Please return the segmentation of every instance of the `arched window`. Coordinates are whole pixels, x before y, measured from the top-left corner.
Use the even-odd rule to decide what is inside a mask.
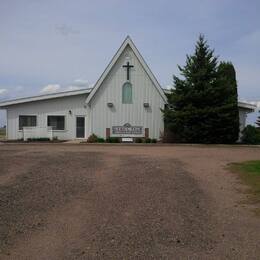
[[[126,82],[126,84],[125,82],[122,88],[122,103],[125,104],[131,104],[132,102],[132,86],[130,82]]]

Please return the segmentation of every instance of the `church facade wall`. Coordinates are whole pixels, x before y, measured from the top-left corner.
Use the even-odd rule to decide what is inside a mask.
[[[46,100],[28,103],[14,105],[7,108],[7,133],[8,139],[12,140],[23,139],[23,134],[19,127],[19,115],[37,115],[37,126],[42,127],[47,127],[47,115],[65,115],[65,130],[59,131],[54,131],[53,135],[63,140],[70,140],[76,138],[76,116],[85,116],[85,139],[92,133],[94,133],[101,137],[106,138],[108,127],[111,136],[117,136],[112,134],[112,126],[120,126],[126,123],[129,123],[134,126],[142,126],[143,130],[142,134],[132,136],[145,136],[145,129],[148,129],[149,137],[159,139],[164,127],[162,114],[160,109],[164,107],[164,102],[152,91],[157,89],[147,87],[143,94],[138,91],[133,95],[140,95],[133,104],[121,104],[120,94],[116,95],[102,94],[102,92],[98,93],[96,101],[97,103],[93,105],[92,110],[86,106],[85,102],[87,94]],[[240,135],[246,124],[246,119],[248,111],[239,107]],[[150,103],[151,107],[147,109],[143,105],[144,100]],[[107,105],[108,102],[113,102],[114,106],[110,109]],[[108,82],[103,82],[107,84],[113,84]],[[144,97],[149,97],[149,100]]]
[[[161,111],[164,107],[165,103],[160,94],[147,74],[137,58],[128,46],[121,55],[107,77],[103,82],[90,104],[91,112],[90,111],[91,125],[92,132],[102,137],[106,137],[106,128],[110,128],[111,136],[129,136],[126,134],[113,134],[112,130],[113,126],[122,126],[129,123],[132,126],[142,126],[142,134],[132,134],[131,137],[145,136],[145,129],[148,127],[149,137],[159,139],[164,130],[163,115]],[[132,104],[124,104],[122,101],[122,90],[123,86],[127,80],[127,70],[123,67],[128,60],[133,67],[130,71],[129,81],[132,86]],[[108,107],[108,103],[112,103],[112,107]],[[144,103],[147,103],[149,107],[145,107]]]

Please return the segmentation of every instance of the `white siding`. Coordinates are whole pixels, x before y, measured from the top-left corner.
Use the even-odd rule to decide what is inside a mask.
[[[37,126],[42,127],[47,127],[47,115],[65,115],[65,130],[58,131],[54,131],[52,135],[64,140],[76,138],[76,115],[82,115],[87,116],[87,110],[84,106],[87,95],[83,94],[81,95],[71,96],[52,99],[21,104],[10,106],[7,109],[7,125],[8,139],[21,139],[23,136],[21,131],[19,131],[19,115],[37,115]],[[69,110],[73,111],[70,115]]]
[[[122,86],[126,78],[126,72],[120,68],[125,61],[120,58],[119,61],[112,70],[110,76],[106,79],[94,98],[91,109],[86,106],[85,101],[88,94],[83,94],[75,96],[58,98],[21,104],[10,106],[7,109],[7,131],[8,139],[22,139],[22,131],[19,131],[19,115],[37,115],[37,126],[43,127],[47,127],[47,115],[64,115],[66,128],[64,131],[54,131],[53,136],[57,136],[60,139],[74,139],[76,136],[76,115],[85,116],[86,139],[90,133],[95,133],[101,137],[105,137],[105,129],[114,126],[119,126],[128,123],[137,126],[143,126],[143,128],[149,128],[149,133],[151,138],[159,138],[164,126],[162,114],[160,108],[164,108],[164,103],[156,88],[152,84],[148,76],[144,73],[136,60],[132,58],[131,62],[135,67],[130,74],[133,87],[133,104],[122,104]],[[240,108],[239,107],[240,135],[246,124],[246,119],[248,111]],[[142,104],[147,102],[151,105],[149,109],[144,108]],[[115,106],[109,109],[106,104],[111,101]],[[72,114],[68,113],[71,109]]]
[[[160,133],[163,132],[164,128],[163,116],[161,111],[164,107],[165,102],[163,100],[160,94],[137,58],[129,46],[128,46],[121,55],[91,101],[91,131],[101,137],[105,137],[106,132],[106,128],[110,128],[112,133],[112,126],[121,126],[128,122],[133,126],[142,126],[143,128],[149,128],[149,136],[152,138],[160,138]],[[126,80],[126,69],[122,67],[126,62],[126,56],[131,56],[130,64],[135,66],[130,70],[130,81],[132,84],[133,104],[122,104],[122,87]],[[112,102],[114,106],[110,109],[107,105],[108,102]],[[144,108],[143,103],[149,103],[150,107],[148,108]]]

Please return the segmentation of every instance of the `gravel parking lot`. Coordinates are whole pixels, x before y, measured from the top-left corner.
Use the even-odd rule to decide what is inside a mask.
[[[260,218],[253,213],[252,206],[241,203],[247,196],[243,191],[247,188],[241,184],[234,174],[227,171],[226,167],[228,163],[247,160],[260,159],[260,148],[225,146],[124,145],[17,144],[1,144],[0,149],[0,259],[157,259],[179,259],[183,258],[200,259],[260,259]]]

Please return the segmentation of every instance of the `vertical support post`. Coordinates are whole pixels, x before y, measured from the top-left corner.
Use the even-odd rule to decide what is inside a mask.
[[[145,128],[145,138],[149,138],[149,128]]]
[[[106,128],[106,138],[109,138],[110,136],[110,128]]]

